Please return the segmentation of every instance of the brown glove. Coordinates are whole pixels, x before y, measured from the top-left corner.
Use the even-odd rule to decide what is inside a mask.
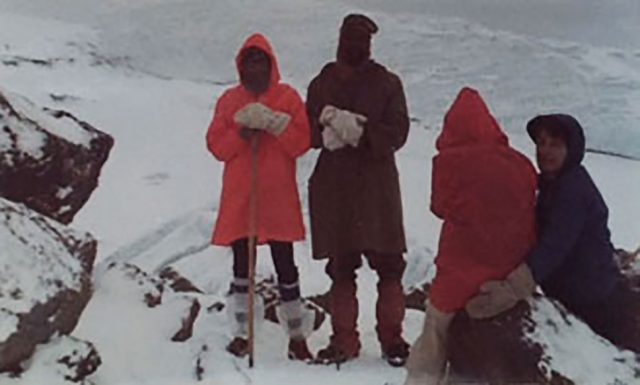
[[[502,281],[489,281],[483,284],[480,288],[480,293],[473,298],[466,304],[465,308],[470,317],[480,319],[493,317],[515,306],[519,301],[527,298],[534,292],[536,285],[530,270],[525,262],[515,269]]]

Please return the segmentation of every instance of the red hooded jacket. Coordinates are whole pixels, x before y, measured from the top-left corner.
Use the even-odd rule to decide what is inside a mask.
[[[218,99],[213,119],[209,127],[206,138],[209,151],[219,160],[224,162],[223,184],[217,221],[214,230],[212,242],[217,245],[229,245],[235,240],[249,236],[249,207],[251,183],[252,152],[249,142],[241,138],[239,134],[240,127],[234,121],[233,117],[238,110],[251,102],[260,102],[275,111],[285,112],[291,116],[291,120],[283,133],[277,137],[264,133],[260,134],[258,154],[258,186],[257,190],[258,212],[257,238],[260,244],[272,240],[289,242],[304,239],[304,228],[296,179],[296,159],[310,148],[310,131],[304,103],[298,94],[291,86],[281,83],[277,62],[273,50],[265,37],[259,34],[254,34],[245,42],[236,58],[238,70],[243,51],[251,47],[256,47],[267,53],[271,60],[271,78],[268,90],[257,97],[248,91],[240,84],[228,90]]]
[[[526,157],[509,146],[507,138],[491,114],[478,92],[469,88],[464,88],[446,114],[443,129],[436,143],[439,154],[433,158],[431,211],[444,220],[436,259],[437,273],[430,291],[430,301],[438,309],[445,312],[453,312],[463,308],[467,301],[477,293],[480,285],[489,280],[502,279],[525,258],[535,243],[535,203],[537,182],[535,169]]]

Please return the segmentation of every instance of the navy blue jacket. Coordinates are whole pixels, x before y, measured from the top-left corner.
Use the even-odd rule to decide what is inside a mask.
[[[568,137],[566,161],[560,173],[554,180],[544,180],[541,176],[537,204],[538,242],[527,258],[527,262],[532,271],[534,278],[548,296],[558,299],[570,309],[577,310],[582,305],[594,304],[607,299],[621,280],[621,274],[613,258],[614,249],[610,239],[610,232],[608,226],[608,208],[602,196],[586,169],[581,165],[585,151],[585,141],[582,127],[574,118],[568,115],[555,114],[536,117],[528,123],[527,130],[533,139],[535,130],[542,123],[556,124],[564,129]]]

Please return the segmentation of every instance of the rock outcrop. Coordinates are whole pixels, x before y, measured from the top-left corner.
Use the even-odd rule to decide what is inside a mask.
[[[47,341],[55,333],[65,335],[72,332],[92,294],[91,275],[96,254],[96,241],[88,234],[76,232],[21,205],[0,198],[0,292],[0,371],[20,372],[20,363],[32,355],[36,345]]]
[[[24,97],[0,89],[0,196],[15,202],[23,203],[32,209],[67,225],[87,201],[97,185],[101,169],[107,159],[114,142],[113,138],[67,112],[45,109],[36,106]]]

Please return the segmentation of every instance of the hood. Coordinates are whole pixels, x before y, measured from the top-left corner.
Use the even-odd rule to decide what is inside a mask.
[[[239,75],[240,71],[240,63],[245,50],[254,47],[264,51],[269,57],[271,61],[271,65],[270,86],[272,86],[280,81],[280,74],[277,60],[271,45],[264,35],[257,33],[250,36],[244,43],[236,56],[236,67]]]
[[[444,149],[461,146],[476,145],[508,145],[508,140],[495,119],[491,114],[479,93],[473,89],[465,87],[459,93],[456,99],[446,114],[444,120],[443,129],[436,142],[436,147],[440,152]]]
[[[583,129],[579,122],[571,115],[563,114],[551,114],[547,115],[541,115],[534,118],[528,122],[526,127],[528,134],[535,143],[535,134],[537,129],[543,125],[551,125],[559,127],[566,133],[567,139],[567,158],[563,167],[566,170],[580,165],[584,157],[585,151],[585,138]]]

